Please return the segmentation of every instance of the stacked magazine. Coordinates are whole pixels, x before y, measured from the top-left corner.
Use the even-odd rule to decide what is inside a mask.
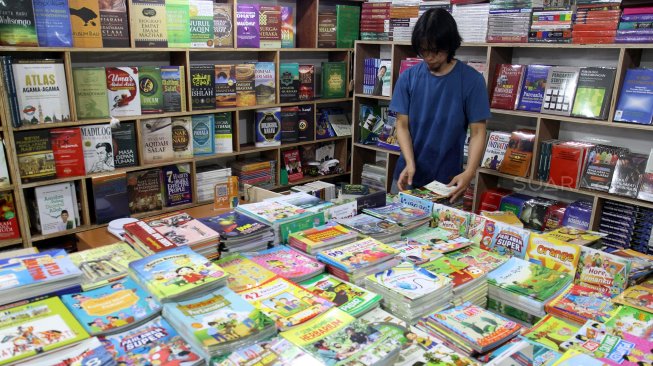
[[[393,268],[365,277],[365,287],[382,295],[384,308],[390,311],[400,318],[411,324],[415,323],[419,319],[424,316],[449,307],[452,299],[452,282],[448,277],[429,271],[410,262],[403,262]]]
[[[394,257],[398,254],[397,250],[372,238],[366,238],[353,243],[318,253],[317,257],[321,262],[325,263],[328,271],[335,276],[349,282],[359,285],[363,283],[364,278],[368,275],[391,268],[398,264],[399,260]]]
[[[363,212],[368,214],[397,224],[404,227],[414,227],[419,226],[429,221],[431,217],[431,212],[399,203],[394,203],[381,207],[363,209]]]
[[[289,223],[309,215],[311,213],[304,209],[285,202],[271,202],[265,201],[263,202],[252,203],[240,205],[236,208],[236,211],[262,222],[272,227],[275,235],[273,244],[277,244],[281,242],[281,236],[280,225]]]
[[[230,353],[239,348],[268,338],[276,334],[276,328],[273,321],[238,295],[228,288],[222,288],[203,296],[186,301],[168,303],[163,306],[163,315],[178,332],[196,348],[205,358]]]
[[[238,253],[263,250],[268,248],[268,245],[274,242],[274,232],[270,226],[248,216],[236,211],[231,211],[215,216],[200,218],[199,221],[216,232],[220,235],[220,253]]]
[[[335,220],[339,223],[359,233],[364,236],[368,236],[383,242],[392,242],[400,239],[403,228],[392,222],[365,214],[361,214],[350,218]]]
[[[289,245],[307,254],[312,256],[316,255],[319,251],[331,249],[340,246],[351,243],[357,239],[358,235],[355,231],[350,230],[341,225],[328,224],[290,234],[289,237]]]
[[[300,282],[313,277],[324,272],[325,268],[323,264],[314,259],[309,257],[294,249],[286,246],[278,246],[267,250],[248,255],[249,259],[279,276],[295,282]]]
[[[453,284],[453,304],[457,306],[465,302],[470,302],[481,307],[486,307],[487,301],[488,287],[486,277],[486,272],[478,268],[453,258],[445,257],[441,257],[430,262],[423,264],[422,267],[432,272],[442,274],[450,278]]]
[[[176,212],[145,220],[144,221],[157,232],[178,246],[188,246],[194,251],[210,259],[216,259],[220,256],[218,250],[220,242],[220,235],[215,231],[211,229],[198,220],[194,219],[185,212]]]

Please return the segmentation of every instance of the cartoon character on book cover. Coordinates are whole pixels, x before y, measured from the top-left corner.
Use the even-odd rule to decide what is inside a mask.
[[[502,223],[495,223],[495,233],[489,246],[489,250],[504,256],[511,257],[524,258],[529,240],[530,232],[526,230]]]
[[[432,218],[430,225],[432,227],[438,227],[457,233],[462,236],[466,235],[469,225],[470,217],[469,219],[469,214],[463,211],[445,206],[440,204],[434,204]]]
[[[260,253],[250,259],[254,262],[267,268],[273,272],[283,277],[288,278],[299,277],[319,270],[324,268],[323,264],[305,256],[294,250],[284,247],[277,247]]]
[[[447,257],[459,260],[460,261],[473,267],[481,269],[485,273],[489,273],[503,264],[507,259],[497,254],[482,250],[476,247],[467,247],[457,251],[447,254]]]
[[[226,271],[231,275],[227,279],[228,288],[236,292],[243,291],[260,285],[276,277],[276,274],[248,259],[238,254],[221,258],[217,263]]]
[[[268,226],[253,219],[234,211],[232,211],[221,215],[200,219],[200,221],[224,237],[236,237],[251,234],[268,227]]]
[[[557,351],[563,351],[561,345],[572,337],[579,329],[576,325],[570,324],[550,315],[548,315],[522,335],[528,339],[531,340]]]
[[[630,269],[630,261],[593,249],[586,247],[582,248],[574,283],[598,290],[611,297],[617,296],[626,288]]]
[[[238,311],[235,309],[229,309],[229,312],[213,317],[206,316],[201,323],[203,328],[195,332],[196,337],[206,346],[230,342],[248,337],[261,331],[267,324],[271,324],[271,320],[258,310],[247,312]]]
[[[616,306],[604,296],[601,292],[585,287],[577,285],[572,285],[552,306],[585,319],[592,319],[604,322],[608,320],[615,312]]]
[[[330,276],[326,276],[314,283],[304,285],[314,294],[332,302],[339,307],[357,298],[361,298],[366,295],[366,291],[358,287]]]
[[[653,343],[653,314],[648,312],[643,311],[627,306],[622,306],[613,317],[612,317],[605,323],[607,328],[610,333],[620,336],[624,333],[628,333],[647,340]]]

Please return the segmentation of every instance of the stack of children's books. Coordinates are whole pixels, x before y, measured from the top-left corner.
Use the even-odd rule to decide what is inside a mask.
[[[544,308],[546,304],[565,290],[572,283],[572,276],[567,273],[557,271],[514,257],[497,269],[489,273],[487,277],[489,286],[489,308],[503,314],[524,322],[533,324],[546,314]]]
[[[363,212],[376,217],[395,223],[408,229],[420,226],[427,222],[431,217],[431,212],[399,203],[392,203],[385,206],[376,208],[369,208],[363,209]]]
[[[274,233],[270,226],[248,216],[236,211],[231,211],[218,215],[199,219],[203,224],[220,234],[220,253],[238,253],[264,250],[268,248],[268,245],[274,242]]]
[[[128,244],[123,242],[119,242],[114,244],[109,245],[72,253],[69,256],[74,265],[78,267],[83,272],[82,285],[82,289],[86,291],[96,288],[125,277],[128,273],[128,268],[129,262],[143,258]]]
[[[398,264],[399,260],[394,257],[398,254],[397,250],[372,238],[366,238],[350,244],[317,253],[317,259],[326,264],[327,270],[332,274],[342,279],[360,286],[366,276],[372,274],[391,268]]]
[[[565,351],[565,348],[561,346],[570,339],[581,326],[575,324],[551,315],[547,315],[538,322],[521,334],[524,338],[537,344],[540,344],[554,351],[561,353]]]
[[[439,251],[442,253],[446,253],[458,250],[466,247],[472,245],[472,242],[468,239],[454,232],[438,227],[433,227],[423,226],[402,235],[404,237],[409,238],[424,245],[432,245],[434,249]]]
[[[618,306],[612,302],[610,298],[595,290],[579,285],[571,285],[562,293],[557,297],[548,303],[545,307],[547,313],[580,325],[584,324],[587,320],[592,319],[605,322],[615,314]]]
[[[188,246],[194,251],[204,256],[209,259],[217,259],[219,256],[220,235],[215,231],[205,225],[200,221],[193,218],[185,212],[177,212],[155,217],[144,221],[157,232],[178,246]]]
[[[159,315],[162,306],[146,291],[129,277],[125,278],[95,289],[78,293],[69,294],[61,296],[61,300],[90,335],[104,335],[121,332],[139,325]]]
[[[350,218],[335,220],[339,223],[359,233],[364,236],[368,236],[383,242],[387,243],[396,241],[400,239],[403,228],[392,222],[365,214],[361,214]]]
[[[145,257],[157,253],[167,250],[183,246],[186,244],[178,244],[165,237],[153,228],[149,226],[146,222],[140,220],[123,225],[124,232],[123,239],[133,247],[140,255]]]
[[[307,211],[312,212],[319,212],[323,211],[329,207],[333,206],[333,203],[323,200],[319,198],[314,195],[304,192],[293,192],[293,193],[276,197],[269,198],[264,200],[266,202],[276,202],[290,204],[294,206],[299,207]]]
[[[80,290],[83,274],[73,263],[64,250],[55,249],[33,254],[22,255],[12,258],[0,259],[0,305],[12,303],[20,300],[29,299],[49,294],[63,293]]]
[[[428,243],[424,244],[411,239],[405,239],[393,242],[387,244],[398,251],[397,257],[404,261],[408,261],[418,265],[430,262],[443,256],[442,252],[438,249],[437,245]]]
[[[227,284],[230,289],[236,292],[240,292],[252,288],[257,287],[277,277],[275,273],[259,265],[251,260],[240,254],[229,254],[215,262],[228,273]]]
[[[431,272],[410,262],[403,262],[393,268],[365,277],[365,287],[383,296],[383,307],[402,319],[412,324],[424,316],[449,307],[452,299],[452,282],[447,276]]]
[[[263,251],[256,253],[252,253],[247,255],[249,259],[279,276],[295,282],[299,282],[314,277],[319,274],[324,272],[325,265],[292,248],[282,245]]]
[[[210,365],[219,366],[267,365],[284,366],[291,366],[295,365],[308,366],[322,366],[325,364],[282,337],[274,337],[274,338],[242,347],[228,355],[213,357]]]
[[[587,287],[602,293],[607,296],[612,298],[622,293],[628,285],[628,281],[630,273],[631,261],[625,258],[614,255],[595,249],[587,247],[582,247],[577,270],[575,276],[574,283]]]
[[[285,202],[271,202],[265,201],[263,202],[252,203],[239,205],[236,209],[236,211],[262,222],[272,227],[275,235],[274,245],[280,243],[282,238],[280,226],[297,220],[301,220],[304,216],[311,214],[304,209]]]
[[[185,301],[166,303],[163,308],[163,315],[178,332],[206,359],[215,356],[227,354],[239,348],[271,337],[276,334],[276,328],[274,322],[262,312],[251,305],[241,297],[228,288],[224,287],[208,294]]]
[[[421,266],[429,271],[445,275],[451,279],[453,286],[453,296],[452,301],[454,305],[459,305],[468,301],[478,306],[483,307],[487,306],[487,300],[488,288],[486,276],[486,272],[481,269],[456,259],[444,256],[422,265]]]
[[[428,316],[418,322],[418,327],[441,341],[447,346],[458,352],[471,356],[485,353],[507,342],[521,332],[522,326],[515,322],[470,303],[466,303]]]
[[[92,337],[74,345],[52,351],[35,358],[30,359],[27,361],[16,364],[16,366],[92,366],[117,366],[118,364],[110,352],[97,337]]]
[[[358,236],[356,232],[348,229],[341,225],[328,224],[290,234],[289,237],[289,245],[309,255],[314,256],[320,251],[330,249],[350,243],[356,240]]]
[[[186,247],[180,247],[158,253],[130,263],[129,268],[130,276],[158,300],[162,302],[175,301],[192,298],[204,293],[212,291],[225,285],[227,278],[227,274],[222,268]]]
[[[329,274],[323,274],[303,282],[300,285],[311,292],[315,295],[328,300],[335,304],[340,309],[355,317],[359,317],[378,307],[383,296],[345,281]]]

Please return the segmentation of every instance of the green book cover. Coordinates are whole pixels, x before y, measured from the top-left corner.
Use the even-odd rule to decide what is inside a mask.
[[[517,309],[510,305],[501,302],[497,300],[492,298],[487,298],[487,309],[497,313],[501,314],[528,324],[534,324],[540,321],[541,318],[530,314],[520,309]]]
[[[25,47],[29,46],[34,47],[38,46],[38,42],[34,14],[31,0],[6,0],[0,2],[0,46]]]
[[[560,348],[562,343],[566,341],[578,331],[579,327],[552,316],[551,315],[547,315],[531,328],[523,334],[524,337],[535,342],[543,345],[555,351],[565,351]]]
[[[328,274],[322,274],[299,284],[314,294],[332,302],[342,310],[355,317],[366,313],[379,305],[382,296],[369,291],[353,284],[347,282]]]
[[[605,323],[606,327],[615,331],[628,333],[641,338],[653,340],[653,314],[625,305],[620,307],[616,313]]]
[[[214,45],[214,29],[213,6],[213,2],[210,0],[190,0],[190,25],[191,47],[196,48],[212,48]]]
[[[299,63],[281,63],[279,66],[279,80],[280,102],[283,103],[299,101]]]
[[[172,48],[186,48],[190,46],[191,39],[190,28],[190,15],[189,0],[167,0],[166,3],[167,29],[168,39],[168,46]]]
[[[616,68],[586,67],[580,70],[577,89],[571,116],[601,119],[607,119],[616,73]]]
[[[360,9],[358,6],[342,5],[336,5],[336,48],[354,48],[354,41],[359,39]]]
[[[222,154],[229,153],[233,152],[232,131],[232,116],[231,112],[222,112],[215,114],[215,152],[218,154]]]
[[[304,216],[299,219],[284,223],[280,224],[279,230],[281,237],[281,243],[285,244],[288,242],[288,238],[291,233],[293,233],[305,230],[322,225],[326,222],[324,212],[319,212],[306,216]]]
[[[103,80],[106,76],[104,67],[85,67],[83,68],[73,68],[73,80],[77,118],[80,119],[109,118],[109,109],[106,85],[96,81]]]
[[[344,62],[322,62],[322,99],[344,98],[346,95],[346,66]]]
[[[160,67],[152,66],[140,66],[138,75],[139,79],[139,84],[141,107],[141,114],[154,114],[163,113],[163,89],[161,72]]]
[[[496,269],[488,274],[488,284],[492,286],[496,286],[525,297],[531,298],[539,302],[547,301],[557,294],[570,284],[572,278],[570,274],[549,269],[545,267],[514,257],[512,257],[500,267]]]

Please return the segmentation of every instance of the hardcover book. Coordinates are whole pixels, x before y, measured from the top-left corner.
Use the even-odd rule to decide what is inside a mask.
[[[336,5],[336,48],[350,48],[354,47],[354,41],[359,39],[360,9],[358,6],[346,5]]]
[[[163,66],[160,68],[162,83],[161,83],[163,103],[163,112],[186,112],[186,82],[185,78],[184,67],[176,66]]]
[[[17,1],[5,2],[0,6],[0,11],[2,14],[2,18],[0,21],[0,46],[23,47],[34,47],[38,46],[38,40],[33,8],[31,0],[15,0]]]
[[[295,102],[299,101],[299,89],[300,85],[299,74],[299,63],[281,63],[279,67],[280,99],[281,103]]]
[[[571,114],[580,68],[576,67],[557,66],[550,68],[547,78],[546,87],[541,110],[541,113],[546,113],[569,116]]]
[[[499,131],[492,131],[489,135],[485,153],[482,160],[481,167],[496,170],[498,170],[505,155],[511,137],[510,133]]]
[[[192,128],[192,116],[182,116],[180,117],[172,117],[171,133],[172,139],[172,145],[173,155],[175,159],[188,159],[193,157]]]
[[[67,93],[67,86],[63,62],[62,60],[35,60],[13,60],[13,76],[16,92],[16,98],[21,124],[26,125],[42,124],[63,122],[71,120]]]
[[[0,193],[0,205],[3,209],[4,213],[0,219],[0,240],[13,239],[20,238],[20,230],[17,218],[13,193],[9,191]]]
[[[255,137],[255,147],[279,146],[281,143],[281,116],[280,107],[273,108],[259,109],[256,112]]]
[[[189,0],[168,0],[165,2],[166,14],[166,19],[168,42],[168,47],[173,48],[186,48],[190,47],[191,38],[190,31],[190,7]]]
[[[288,182],[294,182],[303,179],[303,172],[301,164],[301,160],[298,149],[294,149],[290,150],[282,151],[285,168],[288,175]]]
[[[277,5],[268,5],[260,4],[258,9],[260,38],[260,48],[272,48],[276,49],[281,48],[281,7]]]
[[[79,214],[77,204],[76,192],[73,183],[68,182],[45,186],[35,187],[35,194],[41,235],[45,235],[74,229],[79,225]]]
[[[129,6],[130,18],[130,29],[134,42],[134,47],[159,47],[163,48],[168,47],[166,4],[165,0],[130,0]]]
[[[600,119],[604,120],[608,118],[609,109],[612,98],[612,94],[616,73],[616,68],[588,67],[583,67],[580,71],[576,93],[572,111],[572,115],[580,117]]]
[[[166,199],[165,206],[167,207],[171,207],[179,205],[192,203],[191,169],[189,164],[173,164],[175,165],[166,166],[162,168],[163,181],[165,182],[164,189]]]
[[[215,65],[215,89],[216,105],[218,108],[227,107],[236,107],[236,78],[235,74],[236,70],[234,65]]]
[[[519,88],[521,84],[524,69],[524,65],[497,64],[495,72],[495,78],[492,91],[493,89],[491,100],[491,107],[494,108],[512,110],[516,107],[519,95]]]
[[[639,69],[628,69],[625,75],[614,117],[614,121],[635,123],[649,125],[653,122],[653,87],[648,83],[653,75],[653,71],[649,69],[641,68]]]
[[[315,96],[315,65],[299,65],[299,101],[309,101],[314,100]]]
[[[86,174],[109,172],[114,170],[114,157],[112,135],[112,131],[109,124],[104,125],[92,125],[80,127],[82,142],[84,162]]]
[[[612,298],[620,294],[627,286],[631,263],[629,260],[594,249],[585,246],[581,248],[581,255],[579,260],[578,269],[576,273],[574,283],[599,291],[605,295]]]
[[[237,31],[237,35],[236,46],[239,48],[260,48],[259,4],[238,4],[236,9]]]
[[[530,165],[532,160],[533,148],[535,137],[535,131],[529,130],[521,130],[512,132],[504,158],[498,170],[502,173],[523,177],[528,177]]]
[[[109,109],[110,115],[115,117],[124,116],[136,116],[141,114],[141,109],[139,91],[138,68],[134,67],[108,67],[105,69],[106,75],[106,80]]]
[[[587,157],[587,162],[581,180],[580,187],[591,189],[608,192],[609,191],[613,176],[619,159],[627,153],[627,149],[603,145],[596,145],[589,150]]]
[[[34,15],[39,47],[72,47],[72,32],[67,0],[59,0],[53,1],[47,0],[32,0]]]
[[[119,168],[136,166],[139,164],[136,143],[136,136],[135,123],[124,122],[112,128],[111,132],[113,147],[114,164],[115,168]]]
[[[323,11],[318,13],[318,48],[336,48],[336,14],[331,11]]]
[[[16,152],[20,177],[22,182],[26,183],[44,180],[51,179],[56,177],[56,168],[49,130],[33,130],[31,131],[18,131],[14,133],[14,141]]]
[[[96,81],[103,80],[106,76],[104,67],[83,67],[81,68],[73,68],[73,81],[77,119],[109,118],[109,108],[106,84]]]
[[[190,0],[190,46],[194,48],[212,48],[214,45],[214,29],[213,6],[213,1],[209,0]]]
[[[68,0],[68,5],[70,13],[70,20],[73,37],[73,46],[76,48],[99,48],[103,47],[101,16],[100,9],[98,1],[78,0]]]
[[[233,9],[231,4],[214,3],[213,13],[214,29],[214,47],[219,48],[226,48],[233,47],[233,31],[234,25],[232,13]]]
[[[130,47],[129,24],[129,17],[127,11],[126,0],[116,0],[114,1],[99,1],[99,7],[102,38],[102,43],[103,47]]]
[[[344,98],[346,95],[346,66],[344,62],[322,62],[322,99]]]
[[[93,203],[93,208],[96,224],[104,224],[116,219],[130,216],[126,173],[117,173],[115,174],[92,177]]]
[[[164,102],[163,98],[162,77],[160,67],[152,66],[140,66],[138,71],[141,109],[141,114],[156,114],[163,113],[163,108]]]
[[[227,154],[233,152],[233,141],[232,118],[232,112],[223,112],[214,114],[215,124],[215,154]]]
[[[277,277],[277,275],[240,254],[234,254],[221,258],[216,263],[230,275],[227,281],[228,287],[233,291],[239,293],[246,290],[259,287],[263,284]],[[207,222],[200,219],[203,222]]]
[[[235,66],[236,94],[236,107],[256,106],[255,74],[256,65],[257,64],[252,63],[248,64],[239,64]]]
[[[215,95],[215,79],[214,75],[215,69],[214,65],[190,65],[190,77],[191,83],[190,87],[191,91],[191,106],[193,110],[210,110],[215,109],[216,98]]]
[[[518,110],[530,111],[539,113],[541,110],[545,91],[547,76],[551,66],[541,65],[527,65],[524,71],[523,83],[521,87],[521,92],[517,106]]]
[[[192,116],[193,155],[209,155],[215,153],[215,122],[214,115],[210,114],[205,115],[196,115]]]
[[[314,275],[324,271],[324,265],[316,260],[309,257],[294,249],[284,246],[280,246],[274,248],[259,252],[248,257],[254,262],[280,276],[289,280],[294,280],[298,278],[305,278],[310,275]]]
[[[170,117],[164,118],[141,120],[141,137],[143,164],[152,164],[173,161],[174,155],[172,137],[172,122]]]
[[[50,135],[54,157],[57,176],[59,178],[79,176],[85,175],[83,160],[84,153],[83,152],[81,132],[79,128],[63,128],[59,129],[54,129],[50,130]]]
[[[275,73],[276,65],[274,62],[257,62],[255,65],[255,83],[256,105],[263,105],[274,104],[276,101],[276,77]]]
[[[162,188],[161,179],[161,171],[158,169],[150,169],[150,170],[131,172],[127,172],[127,189],[129,200],[129,209],[131,214],[160,210],[163,208]]]
[[[609,193],[634,198],[636,198],[642,177],[645,173],[645,171],[649,158],[650,157],[644,154],[630,153],[624,153],[618,160],[613,174],[612,181],[610,186]]]

